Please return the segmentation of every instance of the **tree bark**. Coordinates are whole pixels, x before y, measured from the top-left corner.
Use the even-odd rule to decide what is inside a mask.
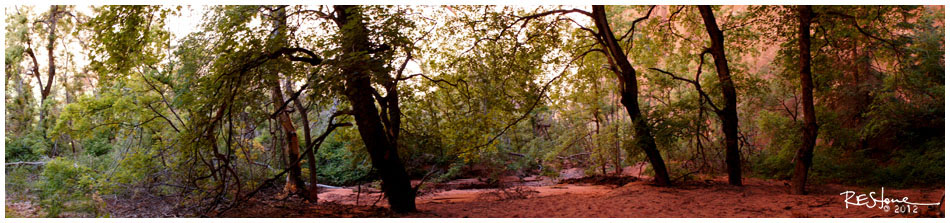
[[[58,21],[58,6],[52,4],[50,11],[49,19],[47,24],[49,28],[48,40],[48,44],[47,46],[49,63],[48,66],[48,76],[46,85],[41,85],[41,104],[47,99],[51,91],[51,87],[56,71],[54,52],[56,35],[55,34],[56,29],[56,25]]]
[[[279,80],[272,81],[273,86],[271,87],[272,99],[275,110],[277,121],[284,133],[287,142],[286,149],[286,163],[289,169],[289,174],[284,187],[284,192],[291,193],[298,193],[305,197],[310,198],[310,194],[301,178],[301,173],[300,162],[294,162],[300,158],[300,141],[295,128],[289,114],[284,109],[284,99]],[[277,38],[281,45],[286,45],[286,20],[287,18],[285,9],[281,8],[276,12],[274,24],[277,30]],[[276,74],[279,78],[279,74]]]
[[[645,117],[641,113],[638,100],[638,89],[635,70],[629,62],[627,58],[610,28],[605,13],[605,8],[601,5],[594,5],[592,12],[592,17],[599,31],[600,38],[605,49],[609,52],[609,56],[619,68],[618,76],[620,87],[621,102],[626,108],[632,120],[634,127],[635,144],[644,151],[651,163],[655,172],[655,184],[663,186],[667,186],[671,184],[667,169],[660,153],[657,149],[655,141]]]
[[[802,139],[802,144],[796,155],[795,171],[791,184],[792,188],[791,193],[801,195],[806,194],[806,187],[807,175],[812,163],[813,152],[816,142],[818,127],[816,120],[813,99],[813,85],[811,69],[811,56],[810,49],[811,45],[810,36],[810,26],[813,14],[810,6],[798,6],[799,18],[799,61],[802,101],[804,120]]]
[[[285,192],[291,193],[306,192],[306,187],[300,177],[301,173],[299,162],[293,162],[301,157],[299,153],[300,142],[290,116],[285,112],[279,110],[278,121],[286,137],[287,142],[286,153],[287,151],[287,156],[286,160],[290,170],[284,189]],[[272,98],[274,103],[275,109],[281,109],[280,106],[284,101],[280,88],[279,82],[275,82],[272,88]],[[303,193],[304,195],[309,197],[309,193]]]
[[[742,186],[742,174],[740,154],[738,148],[738,122],[736,104],[736,92],[734,84],[732,80],[724,49],[724,40],[723,33],[719,28],[710,6],[698,6],[700,12],[704,21],[706,29],[710,37],[712,44],[710,51],[714,58],[718,77],[725,104],[721,111],[716,111],[722,123],[722,132],[724,133],[726,141],[726,159],[729,182],[731,185]]]
[[[342,73],[346,79],[344,93],[349,101],[353,108],[352,113],[356,122],[359,133],[370,155],[373,166],[379,173],[383,182],[382,189],[387,197],[392,211],[399,213],[404,213],[416,210],[415,203],[415,192],[411,188],[409,176],[406,172],[395,145],[389,138],[377,109],[373,94],[374,89],[371,84],[371,77],[374,71],[382,70],[383,62],[370,59],[350,61],[342,65]],[[341,48],[345,57],[361,57],[371,49],[368,32],[358,8],[354,6],[333,6],[337,14],[334,19],[340,29],[342,36]]]
[[[308,114],[308,110],[302,103],[299,98],[294,98],[293,101],[299,112],[301,118],[302,126],[304,131],[305,143],[305,148],[311,148],[307,150],[306,155],[308,159],[309,177],[309,181],[308,196],[311,201],[317,201],[318,199],[319,188],[317,185],[316,163],[316,159],[314,153],[317,148],[312,148],[313,147],[313,141],[311,137],[311,132],[309,119]]]

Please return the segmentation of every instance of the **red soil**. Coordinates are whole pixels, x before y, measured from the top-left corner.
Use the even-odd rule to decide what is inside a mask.
[[[528,186],[518,186],[507,189],[433,189],[416,198],[419,212],[401,215],[389,213],[379,207],[386,207],[385,198],[378,202],[376,207],[370,207],[379,197],[379,193],[363,187],[360,196],[360,205],[356,207],[356,188],[327,189],[321,193],[319,205],[301,203],[275,206],[267,205],[281,210],[265,211],[270,208],[251,205],[255,211],[231,216],[278,217],[366,217],[370,216],[427,218],[433,217],[472,218],[517,217],[538,218],[564,217],[615,218],[694,217],[755,217],[759,218],[826,217],[868,218],[873,217],[938,217],[937,208],[932,209],[927,206],[919,206],[916,213],[894,213],[894,204],[889,205],[888,211],[875,207],[851,205],[845,208],[843,191],[855,191],[860,194],[876,191],[880,194],[880,188],[861,188],[836,185],[822,185],[810,187],[811,195],[789,195],[787,186],[782,181],[745,178],[743,187],[727,185],[723,177],[702,182],[670,187],[655,187],[643,179],[622,186],[555,184],[550,179],[537,179],[528,182]],[[908,201],[919,203],[939,203],[944,193],[943,188],[931,189],[885,189],[885,195],[889,198],[899,198],[908,197]],[[480,182],[474,179],[464,179],[451,182],[436,188],[457,187]]]
[[[421,188],[421,194],[416,201],[419,212],[407,214],[395,214],[388,211],[385,198],[380,199],[378,190],[361,187],[357,206],[357,187],[321,190],[319,205],[310,203],[296,196],[277,198],[278,189],[261,194],[236,208],[217,214],[212,217],[400,217],[423,218],[435,217],[470,218],[518,217],[535,218],[567,217],[614,218],[695,217],[754,217],[758,218],[825,217],[869,218],[874,217],[938,217],[945,207],[917,206],[917,213],[894,213],[894,203],[885,211],[877,206],[873,208],[855,205],[845,208],[845,197],[841,192],[850,191],[865,194],[872,191],[880,193],[881,187],[862,188],[830,184],[811,186],[809,195],[789,195],[788,188],[783,181],[746,178],[743,187],[729,186],[724,177],[683,184],[672,187],[657,187],[642,179],[618,187],[614,185],[556,184],[553,180],[542,177],[530,177],[522,181],[514,177],[502,179],[503,185],[515,185],[506,189],[486,188],[478,185],[485,183],[476,179],[463,179]],[[944,188],[893,189],[885,188],[885,196],[889,198],[907,198],[911,203],[939,203],[944,193]],[[7,208],[19,213],[17,206],[8,204]],[[126,215],[116,212],[112,217],[121,217]],[[161,217],[165,215],[154,214],[146,216]],[[457,188],[484,188],[480,189],[461,189]]]
[[[936,211],[928,209],[928,206],[919,206],[918,213],[902,214],[894,213],[893,203],[888,212],[878,208],[851,205],[845,209],[844,196],[839,193],[850,190],[860,194],[870,192],[871,188],[867,190],[837,185],[824,185],[810,188],[811,195],[789,195],[787,187],[782,182],[747,178],[743,187],[727,185],[724,179],[717,179],[708,183],[667,188],[652,186],[643,181],[634,182],[618,188],[612,188],[604,186],[575,186],[569,185],[564,189],[547,186],[538,188],[541,193],[526,199],[488,200],[476,200],[441,202],[423,198],[418,202],[420,213],[410,214],[405,217],[524,217],[535,218],[568,217],[612,218],[697,217],[755,217],[764,218],[783,217],[847,217],[852,218],[875,217],[934,217]],[[928,190],[920,189],[890,190],[885,188],[885,195],[890,198],[899,198],[908,197],[908,201],[919,203],[934,203],[939,202],[944,193],[943,189]]]

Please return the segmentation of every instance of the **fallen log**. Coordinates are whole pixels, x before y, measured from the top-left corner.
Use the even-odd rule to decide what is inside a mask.
[[[508,152],[508,155],[513,156],[521,157],[525,157],[527,155],[523,154],[511,152]]]
[[[45,162],[15,162],[11,163],[6,163],[5,166],[12,166],[29,165],[44,165],[47,163]]]
[[[336,189],[341,189],[342,187],[328,185],[322,184],[317,184],[317,186],[321,188]]]
[[[590,155],[590,153],[588,152],[583,152],[585,153],[580,153],[571,155],[564,157],[566,156],[557,156],[557,158],[562,159],[573,159],[578,156]]]

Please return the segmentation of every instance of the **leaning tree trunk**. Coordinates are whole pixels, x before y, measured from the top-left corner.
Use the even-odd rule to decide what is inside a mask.
[[[798,6],[799,16],[799,58],[802,101],[804,120],[802,139],[802,144],[796,155],[795,171],[791,184],[792,188],[791,193],[800,195],[807,193],[805,189],[808,171],[812,163],[813,152],[816,142],[818,127],[816,120],[813,99],[813,84],[811,71],[810,34],[810,27],[812,16],[812,11],[811,6]]]
[[[388,137],[378,113],[373,95],[374,89],[371,84],[371,77],[374,71],[382,70],[383,62],[370,59],[366,59],[358,61],[350,61],[343,59],[348,63],[341,66],[345,80],[344,93],[352,106],[352,114],[356,122],[359,133],[370,155],[373,166],[378,172],[383,182],[382,188],[389,201],[391,210],[400,213],[415,211],[415,193],[411,187],[409,177],[399,156],[396,147]],[[357,8],[353,6],[334,6],[337,16],[335,20],[342,35],[341,49],[346,57],[359,58],[371,50],[367,29]]]
[[[289,169],[289,174],[285,183],[284,192],[291,193],[298,193],[305,197],[309,198],[309,194],[305,185],[301,178],[300,155],[300,141],[292,120],[287,112],[280,110],[285,108],[285,101],[281,89],[279,80],[272,81],[273,86],[271,86],[273,103],[277,117],[277,121],[285,135],[287,143],[285,159]],[[273,22],[277,31],[275,36],[281,45],[286,45],[287,28],[286,23],[287,17],[285,9],[282,8],[275,13]]]
[[[290,117],[285,111],[278,111],[278,122],[286,135],[287,145],[286,149],[287,153],[286,161],[290,170],[285,186],[284,191],[288,193],[296,193],[301,192],[302,195],[309,197],[309,193],[306,193],[306,187],[304,183],[301,179],[301,171],[299,159],[300,157],[300,142],[296,132],[296,130]],[[272,90],[272,98],[275,109],[284,109],[280,107],[284,102],[279,83],[275,81]]]
[[[604,46],[609,53],[611,58],[620,69],[618,76],[620,87],[621,102],[626,108],[630,116],[634,126],[634,130],[635,144],[645,152],[655,172],[655,182],[657,185],[666,186],[671,184],[667,169],[660,153],[657,149],[656,144],[645,116],[641,114],[638,98],[638,88],[635,69],[631,65],[610,28],[605,13],[604,5],[594,5],[592,12],[592,16],[601,36]]]
[[[706,29],[710,37],[712,44],[710,51],[714,58],[721,89],[725,103],[721,111],[717,112],[722,124],[722,130],[725,136],[726,142],[726,159],[729,182],[731,185],[742,186],[742,175],[740,155],[738,148],[738,122],[736,104],[736,92],[734,84],[731,77],[724,49],[724,39],[722,31],[719,28],[710,6],[698,6],[700,12],[703,18]]]

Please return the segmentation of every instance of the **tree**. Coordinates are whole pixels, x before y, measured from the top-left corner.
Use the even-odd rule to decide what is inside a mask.
[[[76,13],[73,6],[52,5],[49,10],[42,14],[34,16],[31,12],[32,7],[13,7],[14,13],[9,19],[8,34],[5,67],[8,74],[6,80],[8,84],[13,81],[13,85],[8,85],[9,89],[16,90],[11,104],[17,104],[26,109],[11,113],[14,123],[18,125],[11,129],[17,129],[16,134],[29,132],[31,136],[42,137],[43,145],[37,144],[33,147],[37,151],[42,151],[49,156],[57,156],[61,154],[60,147],[72,142],[68,135],[51,135],[49,130],[55,122],[61,106],[56,100],[56,94],[61,93],[65,94],[66,103],[72,102],[76,89],[69,87],[69,72],[73,64],[73,52],[67,49],[67,45],[84,41],[77,36],[76,24],[80,22],[81,14]],[[38,103],[33,100],[33,86],[37,86],[39,94]],[[54,91],[53,85],[57,80],[62,83],[62,91]],[[26,113],[37,112],[39,118],[35,124],[32,116]],[[40,46],[45,46],[45,65],[39,56],[43,56],[43,51],[39,50]],[[43,65],[47,66],[45,72],[41,71]],[[30,83],[30,78],[34,79],[35,85]],[[74,72],[73,76],[79,76]]]
[[[415,211],[415,192],[410,184],[408,175],[399,156],[394,138],[387,134],[373,97],[372,77],[385,70],[383,66],[384,62],[370,57],[368,53],[375,50],[369,40],[369,34],[363,19],[361,8],[354,6],[334,6],[336,15],[333,19],[341,32],[341,44],[342,53],[348,63],[341,66],[341,70],[346,80],[344,93],[353,107],[352,113],[361,137],[370,155],[374,167],[378,170],[383,181],[383,190],[387,197],[393,211],[401,213]]]
[[[666,186],[671,184],[666,166],[657,148],[656,144],[645,116],[641,112],[638,97],[638,92],[637,77],[636,72],[618,42],[613,32],[610,27],[605,14],[604,6],[600,5],[595,5],[590,15],[598,29],[597,35],[599,44],[604,48],[605,54],[609,55],[612,69],[617,76],[620,87],[621,102],[626,108],[628,113],[632,120],[635,129],[634,134],[636,145],[646,153],[655,172],[655,180],[658,185]],[[645,16],[632,22],[631,32],[635,27],[637,22],[648,17],[653,8]]]
[[[740,156],[738,148],[738,120],[736,106],[736,90],[731,76],[726,57],[725,50],[723,32],[719,28],[710,6],[698,6],[712,43],[709,52],[713,55],[725,104],[721,109],[715,109],[722,122],[722,131],[725,135],[726,143],[726,160],[730,184],[740,186],[742,185],[742,173]]]
[[[522,15],[511,15],[508,20],[496,18],[505,16],[492,12],[490,7],[485,7],[486,17],[479,16],[475,20],[474,24],[485,23],[495,26],[475,28],[476,32],[484,32],[488,37],[476,36],[475,46],[477,46],[485,40],[497,42],[518,39],[517,35],[524,33],[530,38],[537,37],[548,30],[532,30],[524,28],[536,24],[555,24],[562,21],[566,24],[580,26],[578,31],[592,34],[583,38],[590,37],[589,44],[578,46],[574,45],[567,50],[560,50],[574,53],[568,59],[567,65],[585,58],[592,53],[601,53],[605,56],[611,70],[621,82],[618,86],[621,102],[627,109],[635,129],[633,139],[635,147],[644,151],[654,168],[657,185],[669,185],[669,174],[654,140],[648,121],[639,108],[638,89],[635,71],[629,61],[627,54],[620,45],[623,41],[629,44],[634,37],[632,26],[619,41],[610,29],[605,13],[598,14],[578,9],[562,9],[544,10],[534,13]],[[491,144],[519,121],[528,116],[531,111],[536,108],[537,102],[528,102],[530,109],[513,122],[508,123],[499,134],[494,134],[488,142],[474,147],[479,148]],[[597,30],[583,26],[572,18],[563,15],[573,13],[581,14],[593,19],[597,26]],[[456,83],[448,82],[448,84],[461,89],[462,95],[467,96],[469,86],[480,86],[481,82],[463,78]],[[508,88],[502,86],[509,77],[506,73],[501,73],[499,79],[505,79],[498,85],[487,85],[493,89],[506,89],[503,93],[508,96]],[[484,110],[493,106],[475,104],[472,110],[481,111],[469,116],[473,116],[479,113],[489,113]],[[534,46],[518,48],[525,43],[518,42],[514,52],[538,49]],[[538,99],[542,99],[550,83],[546,83],[541,89]],[[501,68],[497,70],[504,70],[508,67],[518,67],[528,62],[524,61],[516,64],[505,64],[506,68]],[[491,57],[481,58],[477,57],[472,63],[478,64],[478,60],[485,60],[493,62],[497,59]],[[499,93],[494,93],[478,100],[493,100]],[[554,20],[546,21],[542,20],[548,16],[557,16]],[[603,12],[603,6],[594,6],[595,10]],[[650,16],[645,16],[635,21],[634,25]],[[562,72],[555,78],[548,82],[552,82],[565,73]],[[498,100],[498,103],[511,103],[507,100]],[[472,47],[463,52],[471,52],[477,47]],[[487,78],[483,76],[475,76],[475,80]],[[606,156],[600,156],[603,164],[606,160]],[[511,73],[520,73],[516,68]],[[478,19],[487,17],[492,20]],[[515,37],[504,36],[513,34]],[[465,127],[460,131],[467,131]]]
[[[60,9],[60,7],[56,5],[51,5],[48,14],[48,19],[36,21],[36,22],[45,24],[47,28],[46,33],[48,42],[46,46],[48,59],[46,85],[41,80],[37,59],[32,47],[27,48],[26,53],[29,55],[33,62],[33,73],[40,87],[41,97],[41,105],[49,97],[54,78],[56,75],[56,63],[54,50],[56,45],[57,35],[57,28],[56,27],[62,14],[66,13],[66,11]],[[45,114],[41,113],[41,117],[45,117]],[[30,41],[28,40],[28,45],[30,45]]]
[[[818,133],[818,126],[816,122],[815,108],[813,100],[813,85],[811,69],[811,38],[810,27],[813,14],[811,6],[801,5],[797,8],[799,20],[798,33],[799,57],[799,70],[801,85],[801,89],[804,124],[801,128],[802,130],[802,144],[795,157],[795,171],[792,180],[792,193],[801,195],[806,193],[806,183],[809,167],[811,169],[813,153]]]
[[[5,117],[6,123],[6,139],[17,138],[22,136],[31,129],[34,117],[35,107],[35,100],[32,93],[33,85],[30,84],[29,79],[34,73],[38,73],[38,65],[34,63],[32,69],[26,69],[20,64],[24,61],[27,50],[33,51],[29,43],[31,36],[31,24],[30,19],[24,9],[16,8],[16,14],[10,15],[7,19],[5,50],[5,99],[7,104]],[[7,144],[8,148],[11,144]]]
[[[300,140],[297,134],[297,131],[287,111],[285,110],[286,106],[280,84],[282,77],[280,77],[282,71],[278,70],[274,75],[278,77],[274,80],[270,81],[272,102],[274,109],[274,114],[277,114],[277,121],[281,127],[286,138],[286,162],[290,171],[285,184],[284,192],[289,193],[299,193],[312,201],[316,201],[317,197],[315,193],[310,193],[301,178],[301,170],[300,163],[296,161],[300,159]],[[274,28],[277,31],[273,37],[273,41],[280,47],[286,47],[287,42],[286,39],[288,34],[287,23],[286,7],[282,7],[272,13]],[[306,146],[310,145],[309,131],[306,135]],[[307,113],[300,111],[301,117],[305,117]],[[308,189],[316,189],[315,183]],[[309,123],[303,123],[304,126],[309,125]],[[291,98],[296,102],[297,98]]]

